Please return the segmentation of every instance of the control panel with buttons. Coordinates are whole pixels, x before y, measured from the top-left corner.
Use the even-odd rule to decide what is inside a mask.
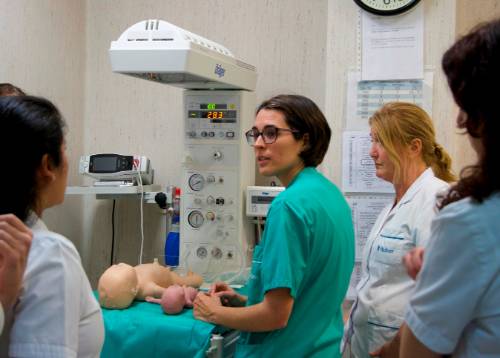
[[[252,148],[248,146],[242,133],[252,127],[254,119],[255,98],[253,93],[242,91],[185,91],[184,98],[185,107],[183,175],[181,189],[180,264],[202,275],[208,282],[230,272],[240,272],[241,267],[250,265],[253,236],[251,224],[245,216],[244,192],[246,187],[253,184],[255,175],[255,162]]]

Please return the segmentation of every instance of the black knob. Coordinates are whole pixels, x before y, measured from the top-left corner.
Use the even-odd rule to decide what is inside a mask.
[[[159,192],[155,195],[154,199],[161,209],[166,209],[167,207],[167,197],[165,193],[163,192]]]

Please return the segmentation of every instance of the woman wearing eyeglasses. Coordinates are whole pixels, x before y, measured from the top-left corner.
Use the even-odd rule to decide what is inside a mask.
[[[247,283],[248,297],[237,294],[224,283],[215,283],[208,294],[199,294],[194,303],[194,316],[200,319],[242,331],[235,356],[270,357],[286,354],[295,357],[338,357],[343,328],[341,304],[346,293],[354,261],[354,241],[350,210],[340,190],[314,168],[321,163],[328,148],[331,132],[326,119],[314,102],[302,96],[292,95],[279,95],[264,102],[258,107],[254,127],[245,133],[248,143],[253,146],[260,174],[267,176],[276,176],[286,188],[272,203],[268,215],[262,241],[255,247],[250,278]]]

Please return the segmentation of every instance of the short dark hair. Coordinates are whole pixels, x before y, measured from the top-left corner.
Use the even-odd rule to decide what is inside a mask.
[[[0,151],[3,155],[2,165],[7,169],[0,177],[0,214],[13,213],[24,221],[30,212],[35,209],[38,200],[36,172],[40,165],[43,156],[47,153],[51,163],[57,167],[62,163],[61,148],[64,141],[64,121],[58,109],[49,101],[43,98],[28,96],[13,96],[11,97],[0,97]]]
[[[263,102],[256,110],[256,114],[263,109],[280,111],[284,116],[286,123],[290,128],[298,131],[298,133],[293,133],[296,140],[307,134],[309,138],[306,148],[300,154],[305,166],[317,166],[322,162],[329,145],[331,134],[331,130],[325,117],[319,108],[313,101],[306,97],[298,95],[286,95],[282,94],[273,97]]]
[[[483,146],[477,164],[464,168],[461,173],[459,182],[453,186],[442,202],[441,207],[465,197],[472,197],[475,201],[480,202],[496,191],[500,190],[500,169],[497,158],[500,154],[500,107],[498,103],[498,85],[500,81],[500,18],[480,25],[461,38],[447,50],[442,59],[442,66],[455,100],[465,115],[458,118],[457,124],[459,128],[464,128],[470,136],[478,138]]]
[[[13,96],[26,95],[25,92],[18,87],[10,83],[0,83],[0,96]]]

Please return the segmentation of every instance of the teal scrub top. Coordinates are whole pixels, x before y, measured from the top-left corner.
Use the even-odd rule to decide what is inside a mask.
[[[247,284],[248,290],[248,306],[262,301],[267,291],[279,288],[289,288],[294,301],[293,309],[286,328],[269,332],[257,333],[243,332],[237,345],[236,357],[275,357],[284,354],[294,357],[340,357],[340,343],[343,332],[343,325],[341,305],[346,293],[354,264],[354,235],[350,209],[339,189],[313,167],[307,167],[298,174],[286,189],[274,199],[269,210],[262,241],[255,247],[250,278]]]

